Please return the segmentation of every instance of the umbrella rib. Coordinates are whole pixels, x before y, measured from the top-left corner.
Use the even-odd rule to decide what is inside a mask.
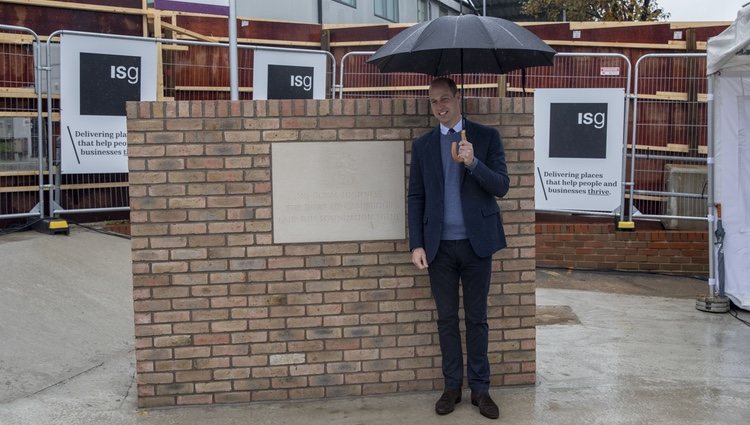
[[[400,43],[399,44],[394,50],[395,50],[403,45],[418,33],[417,32],[416,30],[414,31]],[[421,36],[421,31],[420,34]],[[412,50],[411,48],[410,51]],[[418,36],[417,37],[418,39]]]
[[[455,23],[454,27],[453,38],[452,46],[450,47],[454,47],[457,45],[458,29],[458,19],[457,19],[453,22]]]
[[[498,49],[494,48],[496,49],[493,49],[493,56],[497,65],[499,70],[502,71],[504,67],[504,65],[500,60],[498,53]],[[489,40],[493,40],[492,34],[490,32],[486,27],[485,25],[480,25],[481,29],[487,34]],[[505,30],[505,28],[501,26],[504,30]],[[508,33],[507,29],[505,33]],[[518,40],[516,37],[516,41],[518,42]],[[496,25],[500,26],[499,23]]]
[[[522,44],[520,40],[512,33],[498,22],[496,21],[491,21],[491,24],[502,29],[505,33],[511,37],[521,46],[522,46]],[[485,26],[481,25],[482,29],[490,36],[490,39],[492,39],[491,35]]]
[[[412,31],[402,39],[404,40],[400,40],[398,44],[391,47],[390,50],[391,52],[395,52],[412,39],[416,36],[417,40],[423,31],[419,31],[419,26],[425,26],[423,22],[423,24],[419,24],[414,27],[408,28],[404,31]],[[410,52],[414,50],[412,45],[412,47],[407,50]],[[384,51],[385,57],[389,56]],[[403,30],[399,35],[403,34]],[[374,56],[378,53],[376,51],[376,54],[372,56]]]
[[[397,51],[400,47],[406,43],[416,35],[417,31],[414,31],[406,37],[395,47],[391,50],[393,51]],[[384,57],[385,61],[382,65],[382,69],[383,69],[387,68],[388,64],[395,58],[395,55],[389,55]],[[413,49],[409,49],[409,53],[413,51]]]

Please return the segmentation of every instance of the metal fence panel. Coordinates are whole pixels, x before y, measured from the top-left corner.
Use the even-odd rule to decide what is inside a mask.
[[[397,97],[424,98],[428,97],[428,88],[433,77],[424,74],[414,73],[382,73],[373,65],[365,62],[374,51],[360,51],[348,53],[342,57],[340,73],[340,83],[338,87],[340,98],[382,98]],[[492,74],[472,74],[466,73],[463,80],[458,76],[453,77],[460,86],[463,82],[463,93],[468,97],[504,97],[505,77]]]
[[[230,100],[229,44],[175,39],[151,39],[159,44],[158,51],[160,55],[157,99],[162,100]],[[53,215],[81,213],[129,211],[128,173],[74,174],[60,174],[59,145],[60,141],[59,102],[48,98],[48,107],[53,113],[53,119],[48,122],[48,133],[52,135],[54,157],[48,168],[54,179],[55,189],[50,200]],[[238,87],[240,100],[252,100],[253,70],[254,51],[261,50],[300,52],[310,50],[267,47],[247,45],[238,45]],[[336,78],[336,61],[330,53],[325,52],[331,61],[327,69],[326,96],[333,97],[333,82]],[[60,74],[59,64],[51,68],[50,79]],[[77,32],[71,31],[60,31],[50,36],[50,40],[57,35]],[[114,36],[120,38],[143,39],[139,37]],[[103,41],[112,35],[102,34]]]
[[[51,153],[46,164],[47,171],[52,177],[52,189],[49,194],[50,216],[56,216],[67,214],[111,211],[129,211],[128,177],[127,173],[73,174],[61,174],[60,144],[62,140],[60,129],[60,107],[59,96],[48,96],[47,101],[47,110],[52,112],[48,116],[47,124],[48,144],[47,148]],[[47,78],[47,86],[56,87],[55,81],[60,82],[60,63],[51,59],[51,53],[59,50],[59,37],[65,31],[58,31],[51,34],[48,39],[46,51],[49,59],[49,70]],[[108,35],[103,35],[102,43],[106,43],[106,37],[114,37],[128,38],[130,37]]]
[[[633,121],[631,145],[630,177],[633,184],[628,195],[632,214],[638,214],[642,217],[660,218],[667,228],[705,227],[705,223],[680,221],[679,219],[706,220],[708,214],[707,203],[709,187],[707,175],[708,127],[706,61],[706,54],[697,53],[693,54],[647,54],[638,59],[635,69]]]
[[[464,92],[467,97],[508,97],[531,96],[536,88],[623,88],[627,91],[631,68],[629,60],[622,54],[578,53],[560,53],[555,56],[554,65],[550,67],[537,67],[526,70],[525,75],[519,70],[504,75],[488,74],[464,74]],[[344,98],[375,97],[427,97],[427,90],[432,77],[424,74],[410,73],[381,73],[376,66],[365,62],[374,51],[349,52],[342,58],[340,74],[339,97]],[[453,76],[458,84],[462,82],[460,76]]]
[[[622,88],[625,96],[623,124],[622,147],[623,158],[621,178],[619,182],[620,192],[620,206],[613,212],[574,211],[568,210],[551,212],[577,213],[591,215],[619,215],[621,222],[625,219],[625,204],[624,200],[626,183],[626,148],[630,114],[630,103],[628,99],[630,92],[632,72],[632,67],[628,58],[622,54],[612,53],[557,53],[552,67],[535,67],[524,72],[516,71],[507,75],[507,97],[530,96],[538,89],[553,88],[582,89],[611,88]]]
[[[467,74],[453,77],[460,86],[463,80],[462,94],[466,97],[519,97],[532,96],[536,89],[545,88],[622,88],[628,98],[632,72],[630,62],[626,56],[613,53],[559,53],[555,57],[553,66],[531,68],[523,72],[519,70],[504,75],[488,74]],[[340,98],[382,97],[394,97],[427,98],[429,83],[434,77],[423,74],[409,73],[381,73],[375,66],[365,62],[375,52],[366,52],[351,52],[343,56],[341,63],[339,91]],[[629,111],[629,102],[625,99],[625,115],[623,125],[623,154],[626,146]],[[625,167],[625,155],[623,155],[623,172],[621,179],[621,200],[624,195]],[[597,214],[589,211],[566,211],[566,213],[575,212],[590,214]],[[625,210],[621,205],[618,212],[623,219]],[[616,213],[601,213],[605,215],[612,215]]]
[[[38,76],[40,72],[39,49],[40,43],[37,35],[28,28],[0,25],[0,34],[3,40],[0,44],[0,112],[0,220],[6,219],[44,216],[43,189],[45,178],[42,165],[44,156],[43,143],[41,96]]]

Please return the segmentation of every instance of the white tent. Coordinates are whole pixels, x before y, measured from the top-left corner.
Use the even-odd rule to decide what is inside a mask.
[[[713,93],[712,130],[715,161],[714,174],[715,202],[721,205],[721,218],[726,234],[724,238],[724,271],[719,270],[719,277],[723,279],[725,294],[739,307],[750,311],[750,5],[739,11],[735,22],[723,32],[708,40],[707,55],[707,70]]]

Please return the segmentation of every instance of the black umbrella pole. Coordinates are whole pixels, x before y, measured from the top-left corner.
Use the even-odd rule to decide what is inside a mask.
[[[463,131],[462,134],[465,135],[466,126],[465,113],[465,102],[464,81],[465,77],[464,72],[464,67],[463,48],[460,51],[460,59],[461,81],[461,100],[462,104],[461,108],[462,126]]]
[[[462,141],[466,141],[466,124],[464,111],[465,105],[464,92],[463,94],[464,88],[463,61],[463,48],[460,51],[460,59],[461,81],[461,124],[462,122],[461,139]],[[463,163],[463,161],[458,155],[457,143],[452,141],[451,146],[451,153],[453,161],[459,163]]]

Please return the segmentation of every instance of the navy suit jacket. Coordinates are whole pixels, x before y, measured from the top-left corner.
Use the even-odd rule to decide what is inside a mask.
[[[468,238],[475,253],[480,257],[486,257],[507,246],[502,223],[501,212],[496,197],[503,197],[509,191],[509,181],[503,146],[498,132],[493,128],[466,120],[465,127],[468,141],[473,145],[474,155],[478,160],[475,170],[470,172],[466,167],[461,175],[460,191],[463,215]],[[425,248],[428,264],[432,262],[436,256],[443,229],[444,213],[444,181],[440,143],[440,126],[415,140],[412,146],[408,196],[408,222],[410,251],[420,247]]]

